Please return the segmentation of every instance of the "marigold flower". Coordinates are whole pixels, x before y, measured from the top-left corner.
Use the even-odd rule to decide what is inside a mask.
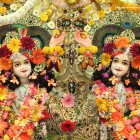
[[[86,52],[86,48],[81,46],[78,50],[79,54],[84,54]]]
[[[20,40],[13,38],[9,41],[9,44],[7,45],[8,49],[12,51],[13,52],[18,52],[21,46],[21,44]]]
[[[130,41],[128,37],[121,37],[115,40],[115,46],[120,50],[123,48],[128,48],[130,44]]]
[[[44,63],[46,59],[45,60],[45,55],[43,54],[41,49],[40,48],[37,50],[33,50],[33,58],[32,56],[31,60],[33,63],[38,65]]]
[[[46,22],[48,19],[48,15],[43,13],[40,15],[41,22],[42,21]]]
[[[98,49],[98,47],[96,46],[91,46],[88,48],[91,53],[93,54],[97,53]]]
[[[1,7],[0,9],[0,13],[3,14],[7,12],[7,8],[5,7]]]
[[[12,67],[12,63],[10,59],[5,57],[2,57],[0,60],[0,65],[2,69],[7,71],[8,70]]]
[[[110,64],[111,60],[111,56],[109,54],[105,53],[103,53],[102,56],[101,61],[104,66],[108,67]]]
[[[136,69],[140,69],[140,55],[135,57],[134,57],[131,63],[132,63],[132,67]]]
[[[101,18],[105,17],[105,12],[102,10],[98,12],[98,16]]]

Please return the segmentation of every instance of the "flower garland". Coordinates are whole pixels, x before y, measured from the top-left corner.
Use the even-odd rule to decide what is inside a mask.
[[[34,6],[37,1],[38,0],[27,0],[24,5],[25,6],[23,6],[15,12],[11,14],[3,16],[0,16],[0,25],[10,24],[14,23],[18,20],[25,16],[30,9]]]
[[[140,108],[140,97],[139,93],[133,93],[131,88],[127,88],[126,91],[126,95],[127,97],[126,102],[122,107],[119,103],[119,99],[115,97],[117,97],[119,93],[116,92],[116,88],[115,86],[110,88],[106,87],[99,79],[94,86],[92,90],[96,97],[96,104],[101,118],[100,120],[108,127],[112,129],[114,138],[115,136],[115,140],[121,140],[125,139],[138,140],[140,137],[140,118],[138,112],[138,111]],[[126,112],[129,114],[124,113],[124,109],[123,107],[127,105],[129,110],[129,111]]]
[[[1,115],[2,117],[0,121],[2,125],[0,131],[1,129],[0,138],[1,137],[5,140],[12,140],[10,139],[16,140],[17,138],[21,138],[22,140],[25,138],[30,139],[33,133],[34,128],[35,128],[40,120],[45,118],[47,116],[45,116],[41,113],[46,110],[44,105],[46,101],[46,96],[47,98],[48,94],[45,89],[40,89],[32,84],[31,84],[29,88],[30,92],[29,93],[26,97],[21,108],[19,109],[18,114],[15,114],[12,110],[12,103],[14,103],[15,94],[13,92],[10,96],[8,91],[5,92],[5,98],[2,99],[1,104],[2,104],[1,109]],[[9,120],[9,124],[4,120]],[[7,90],[4,86],[4,89],[2,90]],[[10,105],[8,102],[10,98]],[[12,116],[14,117],[9,117]]]

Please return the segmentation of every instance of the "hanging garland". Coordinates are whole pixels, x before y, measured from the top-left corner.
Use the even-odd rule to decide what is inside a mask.
[[[27,0],[24,5],[25,6],[23,6],[15,12],[11,14],[3,16],[0,16],[0,25],[10,24],[14,23],[18,20],[25,16],[30,9],[34,6],[37,1],[38,0]]]

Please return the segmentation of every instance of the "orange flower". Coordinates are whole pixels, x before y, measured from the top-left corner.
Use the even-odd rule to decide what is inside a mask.
[[[21,139],[19,140],[31,140],[31,137],[26,133],[28,132],[22,132],[24,133],[20,134],[19,138]]]
[[[114,76],[113,76],[108,80],[111,81],[114,86],[118,81],[118,78],[117,78]]]
[[[11,81],[10,79],[10,82],[18,85],[19,83],[20,82],[16,79],[15,75]]]
[[[53,85],[51,86],[56,86],[56,82],[55,84],[54,79],[50,79],[52,80],[48,80],[48,86]]]
[[[132,61],[132,67],[136,69],[140,69],[140,55],[135,57],[134,57]]]
[[[126,81],[125,79],[125,84],[128,85],[129,85],[130,81],[128,78]]]
[[[129,47],[130,43],[130,41],[128,37],[121,37],[115,40],[115,45],[119,50],[124,47],[127,48]]]
[[[7,79],[4,75],[0,75],[0,81],[2,81],[2,83],[5,83]]]
[[[33,50],[33,57],[31,59],[32,62],[37,65],[44,63],[46,59],[45,60],[45,55],[43,54],[41,49],[40,48],[37,50]]]
[[[9,70],[11,68],[12,64],[11,60],[5,57],[2,57],[0,60],[0,65],[3,70]]]
[[[122,113],[118,112],[114,112],[113,114],[112,112],[112,122],[115,123],[123,120],[123,116]]]
[[[2,2],[8,4],[10,4],[14,2],[14,0],[0,0]]]

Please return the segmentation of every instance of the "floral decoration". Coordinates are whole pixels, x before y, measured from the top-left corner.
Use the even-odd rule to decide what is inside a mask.
[[[126,97],[126,102],[122,107],[119,103],[119,101],[116,95],[118,94],[116,90],[116,87],[114,86],[110,88],[106,87],[99,79],[97,82],[96,80],[96,85],[93,86],[93,93],[95,94],[96,98],[96,103],[99,114],[101,118],[100,120],[108,127],[112,129],[115,140],[126,139],[131,139],[138,140],[140,137],[139,133],[140,131],[140,117],[138,116],[140,112],[139,113],[140,103],[140,97],[139,93],[133,93],[131,88],[127,88],[126,91],[127,99]],[[122,111],[124,110],[124,106],[128,106],[128,108],[130,111],[131,112],[126,114]]]

